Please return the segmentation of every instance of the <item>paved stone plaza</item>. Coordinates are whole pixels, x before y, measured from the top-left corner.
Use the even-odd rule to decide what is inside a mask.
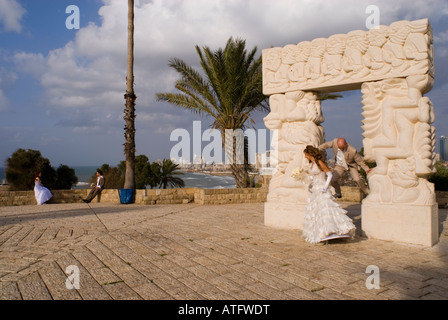
[[[447,209],[440,209],[440,242],[432,248],[367,239],[360,235],[360,204],[343,203],[358,228],[358,233],[353,241],[340,240],[324,245],[311,245],[305,242],[298,231],[273,229],[264,225],[263,203],[224,205],[200,205],[192,204],[143,206],[88,203],[33,206],[0,207],[0,299],[87,299],[142,299],[146,300],[173,299],[201,300],[208,299],[268,300],[317,299],[448,299],[448,234]],[[379,289],[368,289],[366,284],[372,284],[372,274],[365,271],[371,264],[379,269]],[[73,266],[79,270],[79,288],[68,289],[67,276],[74,280]]]

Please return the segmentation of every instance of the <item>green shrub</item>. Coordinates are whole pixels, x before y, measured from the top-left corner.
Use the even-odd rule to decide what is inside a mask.
[[[448,191],[448,162],[442,161],[438,161],[435,166],[436,172],[432,174],[428,177],[428,181],[432,182],[435,186],[435,190],[440,191]]]
[[[74,170],[65,165],[62,165],[56,170],[52,167],[49,160],[43,157],[40,151],[29,149],[17,149],[6,161],[6,179],[12,191],[33,190],[35,182],[34,180],[37,173],[40,172],[41,176],[42,184],[49,189],[70,189],[78,180],[74,173]]]

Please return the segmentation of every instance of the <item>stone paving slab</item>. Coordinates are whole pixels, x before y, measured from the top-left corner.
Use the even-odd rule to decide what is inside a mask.
[[[356,236],[353,240],[337,240],[325,245],[310,245],[303,240],[300,231],[273,229],[263,224],[263,203],[222,205],[205,205],[187,204],[147,206],[139,205],[92,204],[57,204],[36,206],[0,207],[0,300],[222,300],[389,300],[423,300],[448,299],[448,209],[439,209],[441,232],[439,243],[432,248],[368,239],[361,236],[360,204],[342,203],[358,228]],[[379,288],[369,290],[366,285],[370,278],[365,269],[370,265],[377,266],[379,271]],[[79,271],[79,288],[67,284],[67,279],[74,281],[76,275],[69,268],[74,265]]]

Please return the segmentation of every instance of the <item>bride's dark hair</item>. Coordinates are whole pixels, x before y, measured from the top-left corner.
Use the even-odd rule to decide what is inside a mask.
[[[304,153],[308,154],[309,155],[314,158],[314,162],[315,162],[319,169],[323,171],[323,169],[320,165],[320,161],[322,161],[326,166],[326,161],[323,156],[320,150],[317,148],[310,145],[307,145],[305,149],[304,148]]]

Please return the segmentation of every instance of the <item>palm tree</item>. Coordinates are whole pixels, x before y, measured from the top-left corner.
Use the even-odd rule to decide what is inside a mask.
[[[319,93],[317,94],[317,98],[319,101],[330,100],[337,100],[338,98],[342,98],[342,95],[338,94],[324,93]]]
[[[157,101],[165,101],[198,114],[208,116],[214,119],[211,128],[220,130],[225,148],[228,156],[229,149],[234,151],[230,156],[231,162],[230,166],[236,182],[237,187],[246,187],[246,165],[237,161],[237,150],[243,150],[237,143],[245,143],[235,137],[225,142],[226,128],[234,131],[238,129],[245,130],[247,121],[254,122],[250,115],[256,110],[269,111],[269,107],[267,103],[267,98],[262,92],[262,80],[261,57],[255,58],[257,47],[248,53],[245,47],[247,43],[241,39],[234,40],[231,36],[224,49],[213,51],[208,47],[195,47],[200,59],[200,63],[205,77],[177,57],[169,60],[169,66],[178,72],[180,79],[176,82],[175,87],[180,93],[157,93]]]
[[[124,111],[125,129],[125,151],[126,163],[125,180],[124,189],[135,189],[135,130],[135,103],[136,97],[134,91],[134,74],[133,70],[134,60],[134,0],[128,0],[128,44],[127,67],[127,88],[125,96],[126,103],[126,107]]]
[[[183,188],[185,185],[184,181],[179,177],[176,176],[181,174],[182,176],[183,172],[179,171],[179,165],[175,163],[168,159],[163,160],[158,162],[153,162],[150,167],[152,172],[151,179],[151,187],[156,186],[160,186],[163,190],[169,187],[178,188]]]
[[[158,163],[160,162],[154,162],[150,164],[149,171],[148,184],[150,185],[151,189],[156,188],[159,186],[160,182],[161,170],[161,165]]]

